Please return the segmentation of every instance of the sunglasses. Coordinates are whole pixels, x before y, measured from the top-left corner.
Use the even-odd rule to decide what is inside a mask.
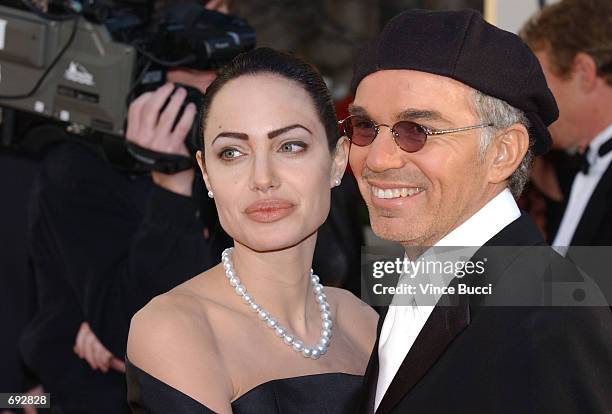
[[[403,150],[411,153],[416,152],[423,148],[427,140],[427,136],[440,135],[465,131],[493,126],[493,124],[482,124],[457,128],[441,130],[435,130],[411,121],[400,121],[391,126],[384,124],[378,124],[364,116],[352,115],[338,122],[343,128],[344,133],[352,143],[358,146],[367,146],[371,144],[377,136],[381,126],[385,126],[391,130],[393,138],[397,146]]]

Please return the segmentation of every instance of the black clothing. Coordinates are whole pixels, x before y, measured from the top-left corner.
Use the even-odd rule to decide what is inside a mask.
[[[361,247],[363,243],[362,229],[358,215],[360,202],[365,209],[355,178],[347,173],[340,186],[332,189],[330,213],[323,225],[319,228],[312,266],[314,271],[319,275],[323,284],[347,289],[358,297],[360,293],[360,276]]]
[[[231,403],[233,413],[238,414],[333,414],[354,414],[362,389],[363,376],[342,373],[325,373],[271,380],[256,386]],[[129,404],[134,414],[196,413],[201,414],[214,413],[210,409],[182,392],[168,385],[135,366],[126,359]]]
[[[490,306],[496,299],[495,287],[499,287],[506,300],[514,296],[518,303],[524,303],[524,296],[545,300],[547,287],[555,283],[582,280],[571,263],[551,251],[548,257],[539,254],[535,246],[546,246],[535,226],[524,213],[476,252],[475,257],[487,257],[486,271],[482,278],[483,284],[493,283],[493,295],[486,297],[462,297],[457,306],[436,306],[404,360],[378,408],[377,413],[488,413],[579,414],[612,412],[612,315],[607,307]],[[365,375],[367,393],[362,409],[369,414],[373,411],[378,373],[378,340]],[[511,253],[506,249],[496,256],[495,246],[516,246]],[[379,324],[379,335],[384,316],[384,311]]]
[[[18,345],[19,337],[35,310],[36,296],[36,289],[31,265],[28,259],[26,238],[27,216],[26,206],[29,192],[38,168],[38,162],[13,153],[4,152],[0,154],[0,186],[3,195],[0,219],[0,325],[2,329],[0,344],[0,392],[24,392],[33,385],[25,368],[22,363]]]
[[[590,197],[576,228],[570,244],[572,246],[612,246],[612,162],[601,177]],[[548,241],[552,242],[559,228],[562,218],[565,213],[571,192],[573,181],[579,171],[588,171],[586,156],[589,151],[588,147],[583,155],[573,155],[561,154],[556,156],[551,161],[555,167],[555,171],[564,199],[563,203],[547,203],[552,208],[548,213]],[[612,137],[598,148],[599,157],[604,156],[612,150]],[[581,191],[578,187],[575,191]]]
[[[612,253],[612,219],[612,162],[606,170],[594,190],[579,221],[573,236],[570,249],[566,252],[566,257],[596,280],[612,307],[612,278],[609,271],[609,260]],[[594,246],[590,250],[580,246]]]
[[[584,174],[588,174],[590,170],[590,165],[589,158],[590,148],[588,145],[584,152],[581,156],[581,166],[580,171]],[[612,138],[601,144],[597,152],[599,157],[603,157],[611,151],[612,151]]]
[[[65,412],[114,413],[127,412],[124,375],[113,371],[106,374],[92,370],[86,362],[79,359],[72,349],[80,324],[86,320],[101,342],[120,360],[124,355],[131,316],[154,296],[164,292],[214,264],[202,234],[203,225],[197,216],[198,206],[195,200],[167,192],[151,183],[150,178],[131,176],[114,168],[90,148],[78,143],[66,142],[54,147],[47,153],[33,187],[29,205],[29,244],[36,275],[38,295],[38,311],[22,336],[21,347],[26,363],[39,377],[46,390],[53,394],[53,401]]]
[[[32,195],[30,241],[43,296],[48,290],[50,303],[55,304],[64,294],[52,285],[59,278],[76,294],[83,318],[106,347],[119,358],[123,357],[131,316],[151,299],[215,264],[219,260],[211,258],[203,236],[203,225],[198,216],[198,206],[195,200],[168,192],[152,184],[149,177],[137,177],[118,171],[87,147],[74,143],[63,143],[52,149],[45,158]],[[55,329],[47,324],[43,329]],[[46,333],[40,332],[41,341]]]
[[[564,256],[596,281],[606,296],[608,303],[612,304],[612,279],[608,271],[610,255],[612,252],[612,230],[612,162],[601,177],[591,195],[573,234],[569,248]],[[579,171],[588,172],[588,162],[586,158],[589,151],[588,147],[583,154],[569,155],[562,151],[554,151],[554,157],[548,161],[553,164],[558,182],[563,195],[563,201],[557,202],[547,199],[547,226],[548,242],[552,243],[559,229],[563,217],[566,212],[574,180]],[[598,148],[598,155],[602,157],[612,151],[612,137]],[[597,248],[587,249],[583,246],[593,246]],[[579,187],[575,191],[582,191]]]
[[[612,246],[612,162],[601,178],[591,196],[576,229],[571,242],[571,246]],[[569,192],[567,196],[569,199]]]

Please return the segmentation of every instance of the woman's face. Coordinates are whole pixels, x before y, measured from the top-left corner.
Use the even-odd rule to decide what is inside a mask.
[[[313,234],[326,219],[330,206],[330,190],[337,178],[341,178],[347,162],[348,142],[341,141],[333,158],[330,153],[324,127],[320,121],[311,98],[298,83],[273,74],[242,75],[226,83],[212,100],[204,132],[204,161],[200,152],[198,158],[208,189],[213,191],[221,225],[234,240],[256,251],[270,251],[294,246]]]

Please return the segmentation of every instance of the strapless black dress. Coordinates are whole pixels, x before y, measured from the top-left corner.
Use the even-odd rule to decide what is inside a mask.
[[[361,396],[363,376],[344,373],[324,373],[272,380],[259,385],[245,393],[231,404],[233,414],[281,414],[306,413],[329,414],[344,413],[351,414],[356,413]],[[126,371],[128,390],[128,402],[134,414],[196,414],[215,413],[204,405],[178,390],[168,385],[135,366],[126,359]]]

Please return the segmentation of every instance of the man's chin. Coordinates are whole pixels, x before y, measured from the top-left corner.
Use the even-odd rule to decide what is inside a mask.
[[[378,216],[375,218],[371,218],[371,226],[372,230],[376,236],[384,240],[386,240],[401,243],[408,239],[412,239],[411,234],[407,234],[407,229],[409,229],[410,224],[405,223],[402,219],[395,217]]]

